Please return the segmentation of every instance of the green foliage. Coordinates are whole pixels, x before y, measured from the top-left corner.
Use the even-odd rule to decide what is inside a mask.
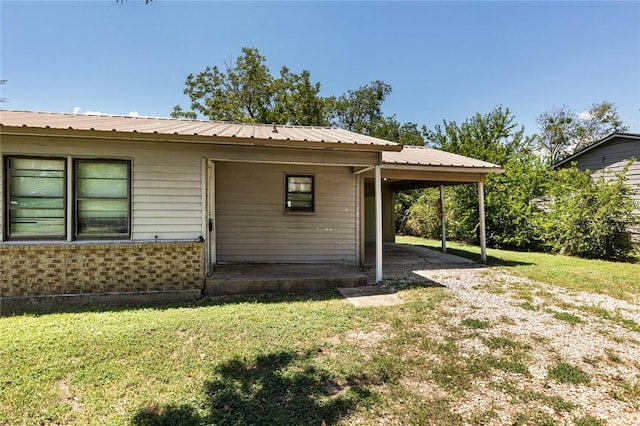
[[[544,159],[532,151],[533,139],[524,137],[508,108],[497,107],[486,115],[477,114],[461,124],[446,121],[430,130],[425,130],[425,138],[436,148],[502,165],[505,173],[489,175],[485,183],[485,209],[487,244],[493,247],[521,250],[542,250],[590,258],[613,259],[624,259],[632,255],[634,248],[626,229],[637,221],[632,213],[634,206],[625,182],[626,169],[615,179],[594,181],[588,172],[581,172],[574,168],[555,171],[549,170]],[[459,185],[445,189],[445,209],[447,234],[450,239],[477,244],[479,240],[477,189],[475,185]],[[415,201],[409,206],[405,195],[396,206],[396,211],[401,217],[396,223],[398,231],[409,235],[440,239],[440,208],[437,190],[424,190],[420,195],[411,197]],[[603,128],[593,123],[588,128],[586,119],[576,118],[569,110],[561,109],[544,116],[546,138],[559,144],[547,148],[552,150],[565,148],[576,130],[574,121],[579,121],[580,129]],[[604,102],[592,106],[591,116],[599,117],[620,127],[611,104]]]
[[[628,130],[628,126],[624,126],[618,114],[616,106],[612,103],[605,100],[599,103],[593,103],[587,113],[583,114],[583,118],[579,119],[575,137],[576,146],[574,150],[577,151],[596,142],[598,140],[613,132],[624,132]]]
[[[625,184],[628,165],[615,179],[607,181],[602,177],[594,181],[588,172],[582,172],[573,167],[559,170],[553,173],[553,179],[549,183],[549,194],[552,200],[549,211],[539,216],[539,223],[545,247],[553,252],[590,258],[613,259],[626,259],[633,253],[634,247],[627,229],[628,225],[638,222],[633,214],[634,204],[629,195],[629,187]]]
[[[546,184],[550,173],[543,165],[539,158],[532,153],[526,152],[513,158],[505,164],[505,173],[491,176],[486,187],[485,195],[486,209],[487,243],[494,247],[510,248],[521,250],[532,250],[539,249],[541,244],[539,230],[534,226],[536,215],[540,213],[532,201],[543,196]]]
[[[524,129],[515,123],[515,118],[508,109],[499,106],[486,115],[478,114],[460,124],[444,120],[442,125],[436,125],[433,130],[425,130],[425,135],[430,144],[436,148],[502,165],[506,171],[502,174],[489,176],[485,184],[485,201],[488,243],[494,246],[516,248],[529,248],[537,244],[537,235],[530,225],[535,209],[529,202],[534,197],[541,195],[540,182],[544,180],[546,170],[530,149],[532,139],[524,136]],[[473,184],[445,188],[445,210],[448,236],[452,239],[469,242],[478,242],[478,215],[477,188]],[[436,198],[432,193],[421,206],[409,208],[406,231],[412,235],[436,238],[440,235],[438,205],[433,203]],[[437,217],[438,228],[427,223]]]
[[[440,218],[440,208],[439,191],[436,189],[430,188],[414,192],[410,195],[406,193],[401,193],[396,195],[396,203],[395,207],[396,217],[396,228],[406,235],[421,236],[432,238],[440,238],[441,229]]]
[[[553,314],[554,318],[567,322],[571,324],[576,324],[584,322],[577,316],[568,312],[566,312],[562,311],[562,312],[550,310],[551,313]]]
[[[341,128],[360,133],[369,133],[377,121],[383,118],[381,105],[392,90],[391,86],[378,80],[354,90],[350,90],[335,100],[333,115],[334,124]]]
[[[380,117],[370,123],[363,123],[360,127],[362,132],[372,136],[406,145],[425,146],[425,140],[421,131],[416,123],[409,122],[401,124],[394,115],[390,117]]]
[[[581,417],[578,417],[574,419],[574,425],[577,426],[606,426],[606,421],[588,414]]]
[[[171,113],[172,117],[196,118],[200,114],[211,120],[217,120],[243,122],[293,124],[306,125],[328,125],[331,100],[319,97],[320,83],[311,82],[309,71],[303,70],[301,74],[295,74],[286,67],[282,67],[279,78],[274,77],[266,64],[266,59],[257,48],[242,47],[242,53],[233,64],[227,64],[223,71],[217,66],[207,66],[203,72],[187,75],[184,92],[191,99],[191,111],[185,111],[177,104]]]
[[[400,123],[395,116],[385,117],[382,112],[382,104],[391,92],[391,86],[380,80],[375,81],[339,96],[320,96],[320,82],[313,82],[309,70],[304,70],[298,75],[285,66],[281,68],[279,76],[274,76],[266,64],[266,59],[255,47],[243,47],[241,55],[232,63],[226,63],[224,67],[208,66],[200,73],[187,75],[184,92],[190,99],[190,110],[185,110],[179,105],[175,105],[171,117],[195,119],[202,115],[210,120],[242,122],[324,126],[333,125],[356,132],[408,145],[424,145],[425,141],[417,123]]]
[[[513,115],[508,108],[503,110],[502,106],[498,106],[492,111],[483,115],[479,113],[459,124],[454,121],[449,122],[443,119],[443,125],[436,125],[433,130],[425,129],[425,136],[432,146],[438,149],[479,159],[497,164],[504,164],[515,154],[527,149],[530,144],[530,139],[524,137],[524,128],[518,126]]]
[[[544,112],[537,117],[537,122],[539,126],[539,133],[536,138],[537,147],[544,155],[550,164],[554,164],[563,158],[593,143],[611,133],[628,131],[628,127],[624,126],[618,114],[615,104],[605,100],[599,103],[594,103],[587,111],[577,114],[566,107],[555,108],[551,111]]]
[[[561,383],[578,384],[590,384],[590,376],[580,368],[569,363],[563,362],[549,368],[547,373],[549,378],[553,379]]]
[[[490,326],[488,322],[486,321],[476,319],[472,318],[466,318],[462,320],[462,325],[464,325],[470,328],[477,329],[486,329]]]

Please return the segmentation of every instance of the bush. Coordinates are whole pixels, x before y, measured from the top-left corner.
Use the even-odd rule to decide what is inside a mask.
[[[439,189],[431,188],[420,191],[419,195],[406,211],[404,223],[402,225],[401,232],[406,235],[437,239],[441,237],[440,203],[439,196]]]
[[[588,171],[582,172],[573,167],[553,172],[555,179],[550,182],[549,193],[552,201],[549,212],[539,214],[537,223],[540,228],[545,248],[553,252],[589,258],[620,260],[630,257],[635,249],[628,231],[629,226],[638,222],[633,214],[634,202],[629,196],[630,189],[625,183],[626,169],[613,180],[608,181],[603,178],[593,180]]]

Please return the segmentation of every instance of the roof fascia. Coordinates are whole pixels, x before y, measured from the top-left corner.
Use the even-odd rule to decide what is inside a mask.
[[[497,166],[483,167],[474,167],[452,166],[438,166],[432,165],[428,166],[412,165],[403,165],[399,164],[383,163],[381,166],[382,169],[414,171],[428,171],[460,173],[505,173],[505,168]]]
[[[617,133],[612,133],[599,141],[586,147],[564,159],[551,166],[555,169],[560,166],[564,164],[572,162],[576,158],[600,146],[609,142],[613,139],[617,138],[630,139],[640,139],[640,135],[635,134]]]

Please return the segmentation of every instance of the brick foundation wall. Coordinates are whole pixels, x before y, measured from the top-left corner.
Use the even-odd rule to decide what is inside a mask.
[[[197,290],[203,287],[205,277],[204,260],[204,242],[125,242],[101,243],[77,242],[69,243],[0,244],[0,297],[134,292],[192,290]]]

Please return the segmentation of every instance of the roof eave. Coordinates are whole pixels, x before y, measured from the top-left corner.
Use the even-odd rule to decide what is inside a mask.
[[[388,163],[383,163],[380,168],[387,169],[415,171],[430,171],[476,173],[491,173],[498,174],[506,172],[504,168],[496,165],[484,167],[472,167],[448,165],[412,165]]]
[[[314,141],[307,141],[284,139],[270,139],[238,137],[228,137],[209,135],[196,135],[158,133],[131,132],[114,130],[110,131],[102,130],[71,129],[49,128],[21,126],[8,126],[0,124],[1,134],[6,135],[54,136],[61,137],[103,139],[132,140],[154,142],[164,142],[231,145],[260,146],[291,148],[322,149],[350,151],[370,151],[374,152],[389,151],[402,151],[402,145],[393,143],[385,144]]]
[[[572,162],[576,158],[604,144],[605,144],[613,139],[617,138],[636,139],[640,139],[640,134],[622,133],[614,132],[605,137],[599,141],[592,144],[554,164],[551,168],[555,169],[560,166]]]

